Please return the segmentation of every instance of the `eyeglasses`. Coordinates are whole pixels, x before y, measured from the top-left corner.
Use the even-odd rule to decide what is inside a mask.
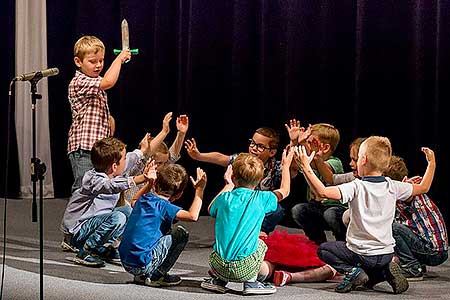
[[[249,139],[248,142],[249,142],[249,146],[252,147],[256,147],[256,149],[258,152],[262,152],[266,150],[270,150],[273,148],[269,147],[268,147],[262,144],[257,144],[253,139]]]

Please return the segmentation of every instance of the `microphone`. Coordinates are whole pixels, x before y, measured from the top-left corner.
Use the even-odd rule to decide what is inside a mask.
[[[59,69],[57,68],[49,68],[51,69],[47,69],[39,71],[27,73],[17,76],[12,80],[14,81],[24,81],[39,80],[44,77],[53,76],[59,74]]]

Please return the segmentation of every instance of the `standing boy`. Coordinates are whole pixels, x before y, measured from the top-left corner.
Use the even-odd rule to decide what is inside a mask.
[[[74,178],[74,182],[72,186],[72,193],[81,186],[81,181],[85,172],[93,167],[90,158],[92,148],[95,142],[105,137],[112,136],[112,130],[111,125],[114,125],[114,121],[110,114],[105,90],[112,88],[116,83],[123,63],[132,56],[129,50],[122,51],[113,62],[103,77],[100,76],[104,63],[105,46],[99,39],[93,36],[83,36],[74,44],[74,60],[77,70],[74,77],[69,84],[68,95],[72,113],[72,123],[69,131],[67,152],[71,163]]]

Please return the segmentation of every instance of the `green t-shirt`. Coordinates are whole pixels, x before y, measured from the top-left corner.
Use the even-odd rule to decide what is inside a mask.
[[[326,162],[332,167],[334,175],[335,174],[343,174],[344,172],[343,166],[342,163],[339,158],[331,156]],[[330,207],[335,206],[339,206],[347,208],[347,207],[348,206],[343,204],[338,201],[325,199],[321,203],[325,206]],[[315,197],[310,188],[308,184],[307,191],[307,200],[315,199]],[[319,180],[325,184],[324,180],[320,173],[319,174],[318,170],[313,170],[316,175],[319,179]]]

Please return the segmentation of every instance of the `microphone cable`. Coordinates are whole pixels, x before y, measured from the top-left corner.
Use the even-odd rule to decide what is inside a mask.
[[[11,105],[12,87],[15,81],[11,81],[9,86],[8,101],[7,124],[7,131],[6,152],[5,175],[4,201],[3,224],[3,245],[2,264],[1,279],[0,296],[0,300],[3,299],[4,282],[5,274],[6,250],[6,242],[7,210],[7,205],[8,183],[9,159],[10,142],[11,122]]]

